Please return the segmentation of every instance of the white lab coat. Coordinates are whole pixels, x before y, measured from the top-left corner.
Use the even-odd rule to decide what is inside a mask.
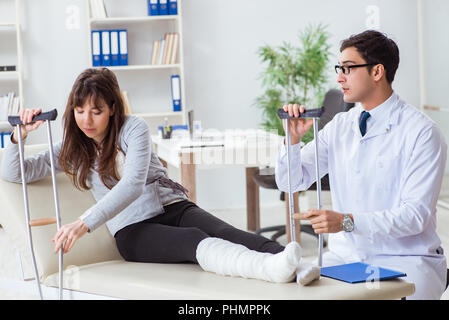
[[[360,261],[380,266],[389,267],[407,273],[407,279],[415,283],[415,293],[411,298],[424,299],[439,299],[444,290],[446,279],[446,261],[436,229],[436,204],[440,192],[446,160],[447,145],[441,133],[432,120],[420,111],[402,101],[394,92],[391,97],[371,111],[367,123],[367,134],[362,138],[359,127],[360,115],[364,108],[358,104],[349,111],[337,114],[318,134],[320,175],[329,174],[333,210],[342,213],[351,213],[354,218],[354,231],[329,234],[328,250],[323,257],[323,266]],[[307,190],[315,181],[315,145],[313,140],[301,149],[299,144],[291,146],[291,182],[293,191]],[[276,183],[281,190],[288,192],[286,147],[282,146],[278,156],[276,171]]]

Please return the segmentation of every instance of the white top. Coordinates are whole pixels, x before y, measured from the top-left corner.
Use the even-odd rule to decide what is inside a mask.
[[[367,134],[362,138],[359,127],[359,119],[363,109],[360,104],[349,111],[337,114],[318,134],[319,146],[319,165],[321,177],[328,173],[333,207],[336,212],[354,214],[354,231],[329,234],[329,250],[334,252],[344,259],[364,261],[376,256],[401,255],[436,256],[441,243],[436,231],[436,204],[440,192],[446,161],[447,145],[441,133],[432,120],[414,107],[406,104],[395,93],[382,104],[370,111],[371,117],[367,120]],[[313,140],[301,149],[299,144],[291,146],[291,178],[293,191],[307,190],[316,180],[315,173],[315,144]],[[276,171],[276,182],[281,190],[288,191],[286,149],[283,145],[279,153]]]

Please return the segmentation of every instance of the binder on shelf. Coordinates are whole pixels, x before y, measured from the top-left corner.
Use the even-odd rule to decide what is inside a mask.
[[[92,64],[94,67],[99,66],[102,64],[101,53],[101,44],[100,31],[92,31],[91,34],[92,34],[91,39],[92,37]]]
[[[101,52],[102,62],[102,66],[109,66],[111,65],[110,48],[110,32],[107,30],[101,30]]]
[[[1,143],[0,147],[3,148],[5,147],[5,136],[11,135],[11,132],[2,132],[0,133],[1,139]]]
[[[111,30],[110,33],[110,37],[111,57],[111,66],[118,66],[119,64],[119,46],[118,31],[116,30]]]
[[[128,49],[127,34],[127,30],[118,30],[119,32],[119,65],[128,65]]]
[[[148,15],[152,16],[156,15],[159,15],[158,4],[158,0],[148,0]]]
[[[178,112],[176,111],[181,111],[181,95],[180,76],[178,75],[172,75],[171,78],[171,90],[173,106],[173,111]]]
[[[177,0],[168,0],[168,14],[171,15],[177,15],[178,11]]]
[[[168,15],[168,0],[158,0],[159,15]]]

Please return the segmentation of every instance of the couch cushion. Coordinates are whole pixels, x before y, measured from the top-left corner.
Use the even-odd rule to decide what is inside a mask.
[[[414,285],[403,280],[397,279],[379,282],[379,289],[370,288],[366,283],[350,284],[324,277],[305,287],[295,283],[279,284],[258,280],[235,277],[227,277],[204,271],[196,264],[170,264],[140,263],[126,262],[122,260],[105,262],[82,266],[71,266],[64,272],[64,287],[73,290],[123,299],[203,299],[237,300],[246,299],[268,300],[285,299],[395,299],[414,294]],[[46,278],[44,285],[58,287],[58,275],[57,273]]]
[[[30,278],[34,277],[28,245],[23,193],[21,184],[8,182],[0,178],[0,202],[2,206],[0,213],[0,223],[20,253],[24,270],[25,278]],[[104,225],[92,233],[89,233],[79,240],[71,251],[64,256],[64,266],[89,264],[121,258],[116,247],[115,241]],[[57,177],[58,195],[62,224],[70,223],[76,220],[84,211],[95,203],[90,191],[82,192],[76,189],[65,174],[59,173]],[[33,227],[32,232],[35,253],[39,274],[45,276],[58,272],[58,255],[53,254],[54,244],[50,241],[56,232],[56,225]],[[27,185],[30,213],[31,219],[46,217],[55,217],[55,211],[52,182],[51,176]],[[25,156],[39,152],[48,148],[47,144],[39,145],[25,146]],[[0,150],[0,164],[2,157],[4,150]]]

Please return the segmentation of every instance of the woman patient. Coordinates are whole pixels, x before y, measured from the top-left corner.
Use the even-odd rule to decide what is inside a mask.
[[[297,275],[297,281],[305,285],[319,276],[319,268],[300,266],[301,248],[297,242],[290,242],[285,248],[278,243],[262,236],[240,230],[217,218],[189,201],[184,187],[168,178],[166,169],[162,165],[153,149],[148,127],[145,121],[135,116],[124,114],[124,107],[117,80],[113,72],[106,68],[85,70],[77,78],[70,93],[63,117],[63,140],[54,146],[57,171],[62,171],[70,177],[75,187],[81,190],[91,190],[97,202],[73,222],[62,226],[52,239],[56,252],[62,247],[64,253],[68,253],[80,237],[105,223],[116,241],[117,247],[124,260],[138,262],[168,263],[189,262],[198,263],[204,270],[223,275],[259,279],[272,282],[291,282]],[[2,166],[2,175],[5,180],[21,183],[17,133],[13,133],[4,154]],[[38,180],[51,174],[49,155],[48,150],[26,159],[25,171],[27,182]],[[19,126],[24,140],[31,131],[38,129],[42,121],[32,122],[32,117],[40,113],[42,109],[23,109],[18,113],[24,125]]]

